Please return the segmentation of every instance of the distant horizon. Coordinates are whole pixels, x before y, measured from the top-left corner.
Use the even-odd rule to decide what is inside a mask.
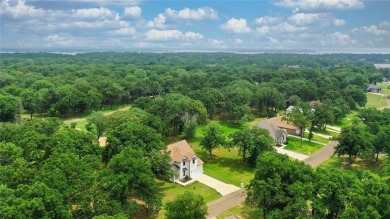
[[[149,48],[141,49],[125,49],[121,50],[115,49],[90,49],[68,48],[41,48],[43,49],[35,48],[28,49],[10,48],[0,48],[0,53],[4,54],[21,53],[44,53],[61,54],[70,55],[90,53],[104,53],[108,52],[117,53],[221,53],[244,54],[263,54],[267,53],[282,54],[300,54],[315,55],[338,54],[354,54],[361,55],[368,54],[366,55],[375,54],[386,55],[390,55],[390,50],[386,49],[380,50],[373,50],[371,53],[366,51],[370,49],[346,49],[342,50],[308,49],[229,49],[231,48],[223,49],[208,49],[210,50],[202,49],[147,49]]]
[[[269,0],[259,1],[217,0],[205,1],[183,0],[178,1],[130,0],[121,1],[115,0],[63,0],[59,1],[47,0],[1,0],[0,21],[1,32],[0,48],[13,48],[19,51],[48,51],[59,50],[96,51],[200,51],[204,52],[217,51],[297,51],[314,51],[318,53],[355,53],[359,54],[372,53],[390,53],[390,1],[342,0]]]

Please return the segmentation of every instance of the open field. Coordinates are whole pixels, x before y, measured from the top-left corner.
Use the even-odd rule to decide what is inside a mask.
[[[317,167],[317,168],[334,169],[339,169],[351,171],[364,170],[371,171],[369,172],[377,174],[379,170],[379,167],[383,158],[383,156],[379,156],[379,160],[378,164],[375,160],[376,159],[367,160],[363,160],[359,158],[356,158],[353,163],[351,167],[345,166],[348,162],[348,156],[344,156],[338,157],[335,155]]]
[[[383,94],[389,94],[390,96],[390,83],[377,83],[377,86],[381,87],[381,90]]]
[[[367,102],[366,107],[373,107],[377,108],[386,107],[387,105],[387,104],[384,97],[376,94],[368,93],[367,94]]]
[[[303,140],[302,144],[302,148],[300,145],[300,139],[298,138],[289,137],[288,142],[288,147],[287,145],[284,149],[293,151],[299,153],[307,155],[309,155],[313,154],[323,147],[324,145],[319,144]]]

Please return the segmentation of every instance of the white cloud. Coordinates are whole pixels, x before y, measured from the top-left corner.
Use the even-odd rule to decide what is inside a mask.
[[[26,5],[24,0],[17,0],[19,1],[11,0],[4,0],[2,3],[1,7],[0,14],[1,17],[5,16],[14,19],[19,19],[21,18],[26,19],[30,18],[43,17],[45,14],[45,10],[33,7],[33,6]]]
[[[148,40],[157,41],[163,41],[182,40],[198,40],[203,39],[203,35],[202,35],[198,33],[190,32],[182,33],[181,31],[177,30],[162,30],[152,29],[148,31],[145,34]]]
[[[280,7],[284,7],[293,9],[296,11],[305,10],[309,11],[316,10],[342,10],[355,9],[359,9],[364,7],[364,5],[363,1],[359,0],[282,0],[277,2],[273,4]]]
[[[234,18],[230,18],[226,23],[221,25],[221,28],[226,31],[231,33],[238,34],[246,34],[251,32],[251,30],[247,23],[246,19],[241,19],[243,18],[238,19]]]
[[[280,24],[279,24],[273,27],[272,26],[272,31],[273,30],[280,33],[295,33],[304,31],[308,28],[306,27],[299,27],[285,22]]]
[[[141,8],[137,6],[132,6],[134,7],[125,7],[124,10],[124,16],[127,17],[132,18],[136,18],[140,17],[142,13],[142,9]]]
[[[162,29],[166,27],[166,17],[165,15],[160,13],[160,14],[157,15],[153,20],[148,22],[146,25],[147,27],[152,28],[157,28]]]
[[[255,24],[260,25],[264,25],[276,23],[282,21],[282,18],[278,17],[277,17],[263,16],[265,17],[260,17],[254,20]]]
[[[379,23],[379,27],[383,28],[387,28],[390,29],[390,22],[388,21],[383,21]]]
[[[263,27],[259,27],[255,29],[255,32],[261,35],[264,35],[269,33],[271,28],[268,26],[261,26]]]
[[[72,10],[72,16],[79,18],[97,18],[102,19],[111,18],[115,18],[117,14],[109,9],[102,7],[98,8],[90,8],[82,9]]]
[[[127,28],[116,29],[118,30],[113,30],[108,32],[108,35],[113,35],[126,36],[130,36],[136,34],[136,32],[135,28],[131,27],[125,27]]]
[[[347,34],[345,34],[340,32],[336,32],[329,35],[330,41],[331,44],[336,45],[346,45],[352,43],[353,43],[350,36]]]
[[[359,28],[355,28],[350,32],[357,34],[365,33],[370,34],[377,36],[389,35],[390,34],[390,30],[388,28],[387,30],[382,28],[378,28],[378,26],[374,25],[370,25],[372,26],[363,26]],[[383,28],[383,25],[382,26]]]
[[[279,42],[280,41],[275,38],[271,37],[267,37],[267,39],[268,39],[270,44],[278,44]]]
[[[211,46],[214,47],[225,47],[225,44],[223,40],[215,39],[209,39],[208,41]]]
[[[188,39],[192,39],[196,40],[203,39],[203,35],[199,33],[191,32],[186,32],[184,35],[185,38]]]
[[[319,21],[325,15],[318,13],[297,13],[288,18],[289,21],[299,26],[304,26],[306,25],[315,23]]]
[[[216,11],[212,8],[207,7],[203,7],[201,8],[193,9],[187,8],[177,11],[170,8],[165,9],[165,15],[170,18],[174,19],[191,20],[198,20],[196,21],[205,20],[214,20],[218,19],[218,12]]]
[[[346,23],[346,21],[342,19],[337,19],[337,18],[333,20],[333,22],[334,26],[340,27],[338,26],[344,26]]]
[[[243,40],[236,38],[238,39],[234,39],[234,44],[238,45],[243,43]]]

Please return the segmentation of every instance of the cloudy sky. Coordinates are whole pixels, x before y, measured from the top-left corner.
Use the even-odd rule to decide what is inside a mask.
[[[0,48],[35,49],[122,50],[141,50],[145,49],[160,50],[220,50],[263,49],[299,49],[348,51],[353,50],[390,52],[390,1],[386,0],[377,1],[349,0],[215,0],[208,1],[190,0],[63,0],[2,0],[0,13],[1,41]]]

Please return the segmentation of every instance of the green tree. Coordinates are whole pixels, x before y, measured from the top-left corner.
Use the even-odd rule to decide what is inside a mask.
[[[167,202],[165,209],[166,209],[165,217],[168,219],[180,219],[184,218],[195,219],[201,219],[206,218],[207,212],[207,206],[202,196],[193,194],[193,193],[186,191],[186,192],[182,194],[177,196],[173,201]]]
[[[311,198],[313,190],[312,183],[313,173],[311,167],[300,162],[291,160],[285,155],[281,155],[274,152],[267,152],[257,160],[257,165],[254,179],[252,179],[247,189],[247,195],[246,202],[250,205],[256,207],[261,208],[264,219],[270,216],[273,218],[302,218],[307,217],[307,213],[309,209],[307,203]]]
[[[103,134],[109,125],[109,120],[107,116],[100,112],[93,112],[88,118],[87,116],[87,121],[88,123],[93,125],[94,126],[94,130],[97,136],[98,141],[100,137],[102,137]]]
[[[1,94],[0,92],[0,122],[15,122],[19,120],[22,107],[22,105],[20,99],[11,95]]]
[[[376,161],[378,161],[379,154],[383,152],[389,154],[390,154],[390,125],[386,125],[388,126],[384,126],[380,127],[380,131],[375,135],[375,139],[373,143],[374,153],[375,151],[376,157]]]
[[[104,173],[100,183],[103,191],[108,191],[112,199],[119,201],[122,205],[134,205],[135,202],[128,198],[133,197],[145,202],[146,207],[151,211],[158,211],[162,205],[161,201],[161,197],[158,191],[158,185],[154,179],[154,175],[151,169],[151,166],[149,162],[145,162],[143,152],[128,147],[125,148],[118,154],[113,157],[108,165],[108,172]]]
[[[225,137],[219,127],[215,125],[208,125],[205,130],[204,133],[204,138],[201,140],[200,145],[201,147],[209,153],[210,159],[212,158],[212,151],[225,143]]]
[[[251,166],[255,166],[257,158],[266,151],[269,151],[273,149],[272,147],[273,139],[269,136],[269,132],[266,130],[258,128],[252,128],[250,129],[246,129],[234,132],[228,136],[232,139],[229,143],[229,147],[234,147],[238,148],[238,153],[242,156],[244,164],[247,161]],[[249,157],[249,160],[246,158]]]
[[[196,128],[197,123],[196,122],[197,116],[196,115],[192,115],[192,116],[187,113],[186,112],[182,118],[181,118],[184,124],[184,131],[186,139],[189,140],[193,138],[195,136]]]
[[[360,124],[355,124],[342,128],[341,132],[338,138],[339,143],[335,148],[335,152],[338,156],[347,154],[349,157],[349,165],[353,164],[352,163],[352,156],[360,156],[366,152],[372,151],[372,147],[373,137],[369,132],[365,130],[364,126]]]
[[[300,134],[300,147],[302,147],[302,142],[304,134],[306,128],[311,126],[311,118],[313,117],[313,113],[312,109],[308,106],[308,104],[301,103],[293,108],[292,112],[288,114],[288,117],[283,117],[283,119],[288,121],[292,123],[294,125],[299,128]]]

